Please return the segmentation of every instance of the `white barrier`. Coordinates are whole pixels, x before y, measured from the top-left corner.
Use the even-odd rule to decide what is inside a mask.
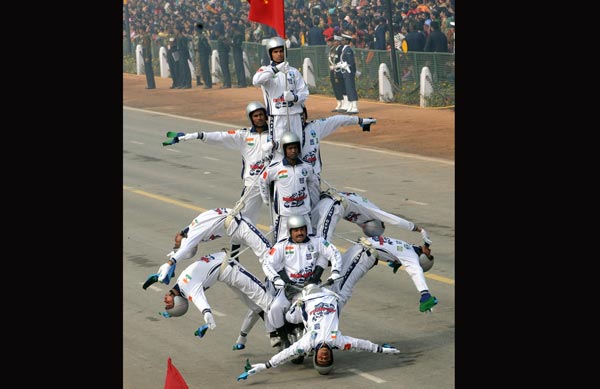
[[[428,67],[423,67],[421,71],[420,78],[420,107],[425,108],[427,104],[426,98],[430,96],[433,92],[432,81],[432,76],[430,71]]]
[[[138,44],[136,47],[136,69],[137,75],[140,75],[145,73],[143,69],[144,69],[144,61],[142,53],[142,46]]]
[[[390,78],[391,75],[387,66],[385,63],[381,63],[378,70],[379,92],[379,101],[386,102],[392,102],[394,99],[393,90]]]
[[[219,55],[217,50],[213,50],[212,52],[211,61],[211,71],[212,83],[219,83],[220,81],[219,75],[222,75],[221,67],[220,66]]]
[[[159,52],[160,77],[163,78],[169,78],[170,74],[170,71],[167,59],[167,49],[164,47],[160,47]]]
[[[193,82],[195,81],[196,77],[195,68],[193,62],[194,62],[193,59],[194,58],[193,53],[190,49],[189,51],[189,55],[190,59],[188,60],[188,64],[190,68],[191,78]]]
[[[243,51],[243,58],[244,70],[245,76],[248,81],[249,79],[251,84],[252,83],[252,79],[253,75],[254,74],[250,73],[249,66],[249,61],[245,51]]]
[[[316,83],[313,69],[314,69],[312,62],[308,57],[304,59],[303,64],[303,69],[302,71],[304,80],[309,87],[316,87]]]

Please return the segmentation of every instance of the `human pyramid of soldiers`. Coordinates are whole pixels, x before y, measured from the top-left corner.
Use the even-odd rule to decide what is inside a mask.
[[[340,114],[309,122],[305,102],[309,94],[301,73],[285,61],[286,53],[285,41],[278,36],[267,41],[266,48],[271,62],[259,68],[253,78],[253,84],[262,88],[265,104],[254,100],[245,107],[250,126],[230,131],[167,132],[163,146],[171,146],[184,141],[196,140],[241,152],[244,187],[242,195],[233,208],[215,208],[201,213],[175,235],[173,249],[167,256],[169,260],[145,281],[143,289],[156,282],[167,284],[174,278],[177,263],[195,258],[178,276],[174,285],[164,296],[165,311],[160,314],[167,318],[183,316],[192,302],[203,315],[205,323],[193,335],[201,337],[217,327],[205,291],[218,280],[231,287],[248,309],[232,350],[240,350],[246,347],[247,336],[259,319],[263,320],[271,345],[278,351],[265,363],[250,364],[248,359],[238,381],[265,370],[290,362],[301,365],[306,357],[312,357],[313,366],[320,375],[329,374],[333,368],[334,350],[397,354],[399,350],[387,343],[379,344],[342,334],[339,328],[340,315],[356,284],[378,261],[387,262],[395,274],[401,266],[410,276],[419,293],[419,311],[429,313],[438,301],[430,293],[424,275],[433,265],[428,232],[420,226],[383,210],[366,198],[355,193],[338,191],[321,177],[320,141],[341,126],[357,124],[367,132],[377,119]],[[358,225],[364,234],[352,246],[342,254],[331,241],[338,222],[343,219]],[[384,235],[386,224],[421,233],[423,245],[416,245]],[[229,236],[231,248],[197,257],[199,244]],[[257,256],[265,277],[253,274],[240,263],[239,255],[249,249]],[[270,231],[265,235],[255,226],[264,203],[271,217]],[[329,268],[327,278],[322,274]]]

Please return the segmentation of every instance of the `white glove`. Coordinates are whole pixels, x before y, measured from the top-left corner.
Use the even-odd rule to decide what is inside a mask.
[[[335,70],[335,66],[333,65],[331,65],[329,66],[330,70]]]
[[[279,72],[288,73],[289,69],[289,65],[288,62],[283,62],[277,65],[276,64],[276,69],[277,68]]]
[[[198,139],[200,138],[198,131],[194,133],[186,133],[184,136],[178,137],[179,141],[184,141]]]
[[[388,345],[387,345],[388,347],[383,346],[382,349],[382,353],[387,354],[396,354],[400,353],[400,350],[397,349]]]
[[[373,124],[374,124],[378,121],[376,119],[372,118],[362,118],[362,125]]]
[[[210,330],[214,330],[216,328],[216,324],[214,320],[214,318],[211,312],[206,312],[204,315],[204,319],[206,324],[208,324]]]
[[[271,141],[266,143],[261,146],[262,151],[267,153],[271,151],[273,149],[274,145],[275,144]]]
[[[334,270],[330,276],[327,280],[328,285],[329,284],[332,284],[337,280],[343,277],[342,276],[342,275],[338,273],[340,272]]]
[[[285,285],[285,282],[280,278],[276,278],[278,279],[274,280],[273,284],[276,289],[279,290],[283,289]]]
[[[293,92],[288,90],[284,92],[284,99],[288,102],[292,102],[294,101],[296,96],[295,96]]]
[[[340,69],[342,68],[344,63],[343,62],[339,62],[335,64],[334,67],[336,69]]]
[[[431,239],[430,239],[426,230],[421,227],[421,232],[420,230],[422,237],[423,241],[429,245],[433,244],[432,243]]]
[[[253,368],[248,371],[248,376],[258,373],[267,369],[266,364],[262,363],[258,363],[260,364],[253,364],[252,366]]]
[[[169,272],[172,266],[169,262],[167,262],[165,263],[159,267],[158,274],[158,281],[162,283]]]

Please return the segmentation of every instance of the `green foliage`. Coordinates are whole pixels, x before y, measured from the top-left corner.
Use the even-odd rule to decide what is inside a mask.
[[[125,55],[123,58],[123,73],[137,74],[136,66],[136,62],[135,55]],[[153,58],[152,62],[154,75],[156,78],[160,73],[160,65],[158,59]],[[144,74],[144,69],[142,66],[142,74]]]

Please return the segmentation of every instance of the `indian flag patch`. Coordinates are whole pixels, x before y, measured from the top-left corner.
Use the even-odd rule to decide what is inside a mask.
[[[285,246],[285,253],[286,255],[290,254],[288,255],[293,255],[294,253],[294,246]]]
[[[255,145],[255,141],[254,143],[255,138],[251,137],[247,138],[246,139],[247,145],[249,146],[253,146]]]
[[[282,170],[278,172],[278,178],[280,179],[287,178],[288,176],[288,171],[286,170]]]
[[[331,331],[331,337],[332,339],[336,339],[337,337],[337,331]]]

